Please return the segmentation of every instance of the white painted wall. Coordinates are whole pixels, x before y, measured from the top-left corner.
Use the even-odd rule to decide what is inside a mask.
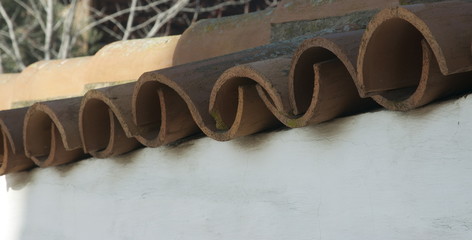
[[[382,111],[344,118],[320,125],[255,135],[229,142],[219,142],[206,138],[189,141],[178,146],[139,150],[125,156],[105,160],[91,159],[64,167],[37,169],[27,173],[11,174],[0,178],[0,239],[134,239],[304,239],[347,240],[351,239],[374,240],[407,240],[472,239],[472,99],[468,97],[437,104],[408,113]]]

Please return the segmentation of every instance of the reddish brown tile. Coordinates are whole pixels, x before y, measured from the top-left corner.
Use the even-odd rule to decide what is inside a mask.
[[[78,126],[78,111],[81,101],[81,97],[37,103],[31,106],[25,116],[24,123],[23,137],[26,156],[32,159],[38,166],[43,167],[58,165],[68,163],[86,157],[83,151]]]
[[[80,135],[84,146],[84,151],[98,158],[105,158],[125,153],[139,147],[139,144],[133,136],[138,134],[137,128],[132,120],[131,105],[131,98],[134,87],[134,83],[121,85],[95,90],[91,90],[83,97],[78,118],[79,122]]]
[[[267,44],[270,42],[271,32],[270,19],[274,10],[268,9],[266,10],[247,14],[215,19],[201,20],[194,24],[182,34],[176,48],[173,61],[173,65],[178,65],[224,55]]]
[[[33,168],[35,165],[31,159],[27,158],[24,152],[22,133],[23,131],[23,119],[28,109],[26,108],[0,111],[1,141],[0,168],[0,176],[9,173],[21,171]]]
[[[472,56],[468,53],[472,36],[472,4],[464,2],[443,2],[431,4],[421,4],[383,10],[375,16],[369,24],[361,42],[358,63],[358,76],[356,83],[361,96],[381,95],[374,98],[387,108],[399,110],[406,110],[423,105],[437,98],[454,92],[460,89],[464,89],[464,84],[459,81],[451,81],[447,79],[467,77],[461,74],[452,75],[463,72],[472,71]],[[442,81],[448,81],[457,83],[456,87]],[[436,65],[439,71],[435,71]]]
[[[279,23],[295,21],[310,20],[344,15],[350,13],[366,10],[377,9],[399,5],[399,0],[362,0],[358,1],[346,0],[332,0],[328,1],[324,0],[311,1],[303,0],[283,0],[278,5],[272,19],[272,23]]]

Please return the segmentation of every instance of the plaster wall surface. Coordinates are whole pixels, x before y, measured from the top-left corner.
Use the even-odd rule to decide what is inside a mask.
[[[472,99],[463,97],[405,113],[381,111],[352,116],[309,127],[258,134],[228,142],[218,142],[206,137],[188,141],[176,146],[166,146],[154,149],[146,148],[114,159],[91,159],[65,166],[7,175],[0,178],[0,239],[61,239],[278,239],[371,240],[384,239],[407,240],[472,239]]]

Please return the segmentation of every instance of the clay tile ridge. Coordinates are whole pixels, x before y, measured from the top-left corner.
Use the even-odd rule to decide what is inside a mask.
[[[344,0],[317,1],[297,0],[282,0],[277,6],[270,23],[275,23],[275,24],[287,22],[319,19],[338,16],[356,12],[395,6],[399,5],[400,0],[364,0],[360,1]]]
[[[292,128],[325,121],[341,116],[366,111],[375,106],[374,101],[392,110],[409,110],[456,92],[471,90],[470,80],[472,69],[471,40],[472,23],[471,19],[472,4],[463,2],[443,2],[390,8],[381,11],[371,21],[366,30],[332,34],[316,37],[304,36],[281,42],[277,42],[227,55],[143,73],[136,82],[88,91],[84,97],[37,103],[26,110],[12,110],[0,112],[4,154],[2,164],[3,173],[23,170],[32,166],[21,150],[23,142],[25,154],[41,167],[79,160],[87,153],[100,158],[110,157],[128,152],[141,146],[155,147],[175,141],[200,132],[219,141],[224,141],[251,134],[282,124]],[[17,120],[24,118],[24,126]]]
[[[369,23],[361,42],[357,64],[358,76],[356,84],[362,97],[373,96],[374,100],[389,109],[398,110],[407,110],[421,106],[428,103],[437,98],[470,89],[471,84],[472,56],[469,51],[472,37],[472,4],[465,2],[456,2],[452,1],[429,4],[420,4],[386,9],[377,14]]]
[[[78,125],[78,114],[81,101],[80,97],[73,98],[36,103],[29,108],[24,119],[23,139],[24,141],[25,154],[35,162],[38,166],[43,167],[58,165],[75,161],[85,157],[82,147]]]
[[[28,109],[24,108],[10,110],[0,111],[1,142],[0,151],[0,176],[12,172],[17,172],[33,168],[35,165],[33,161],[25,156],[24,152],[22,135],[23,127],[23,121],[20,120],[25,118],[24,117]]]
[[[97,158],[105,158],[125,153],[138,147],[139,143],[133,136],[137,135],[137,129],[132,120],[131,105],[131,98],[133,91],[134,83],[127,83],[129,84],[120,85],[101,89],[91,90],[84,96],[81,104],[78,118],[79,122],[80,136],[82,140],[85,152],[86,152]]]

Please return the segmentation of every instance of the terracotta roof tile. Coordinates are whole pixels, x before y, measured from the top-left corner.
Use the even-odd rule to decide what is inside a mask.
[[[168,37],[163,37],[147,39],[140,39],[115,42],[105,46],[92,57],[86,71],[85,84],[98,83],[107,83],[131,81],[136,81],[143,72],[170,67],[173,65],[172,61],[175,49],[181,36],[170,36]]]
[[[343,15],[354,12],[395,6],[399,5],[399,0],[364,0],[360,1],[344,0],[332,0],[328,1],[324,0],[317,1],[297,0],[282,0],[278,5],[271,21],[273,23],[278,23],[296,21],[318,19]]]
[[[133,121],[131,109],[131,98],[133,93],[134,83],[127,84],[89,91],[83,98],[78,119],[79,121],[80,134],[83,144],[85,152],[89,153],[98,158],[105,158],[125,153],[140,146],[138,142],[134,137],[139,133]]]
[[[157,147],[200,132],[217,140],[229,140],[283,124],[289,127],[299,127],[370,109],[376,105],[374,100],[387,108],[397,110],[409,110],[450,94],[471,90],[472,51],[472,4],[464,2],[442,2],[384,9],[372,19],[365,32],[363,30],[319,36],[304,36],[285,41],[272,43],[227,55],[156,70],[168,64],[176,38],[160,46],[167,60],[152,59],[155,50],[149,51],[124,43],[111,46],[85,61],[90,63],[97,59],[96,68],[87,72],[97,81],[123,81],[145,71],[139,66],[139,58],[144,56],[146,70],[154,66],[154,71],[145,72],[135,82],[89,91],[82,97],[36,103],[27,109],[0,111],[3,147],[1,174],[32,168],[33,162],[42,167],[70,162],[86,157],[86,153],[102,158],[125,153],[141,146]],[[44,82],[43,77],[63,77],[67,82],[85,75],[60,72],[82,66],[79,59],[74,59],[68,67],[58,67],[58,61],[37,64],[52,70],[43,73],[39,70],[29,69],[19,75],[0,76],[6,86],[25,74]],[[128,58],[137,60],[128,65]],[[82,82],[90,80],[86,77],[80,77]],[[334,1],[334,6],[344,1]],[[203,53],[197,58],[205,58]],[[204,41],[202,36],[197,42]]]
[[[357,76],[355,65],[357,59],[358,49],[363,30],[349,32],[332,34],[307,40],[301,45],[295,54],[288,82],[289,84],[291,106],[293,107],[293,115],[300,115],[295,123],[295,126],[304,126],[311,123],[317,123],[331,119],[337,116],[371,108],[373,105],[370,99],[361,99],[358,94],[354,84]]]
[[[220,140],[224,140],[222,130],[217,128],[214,119],[219,116],[212,116],[208,113],[209,99],[213,86],[223,72],[232,67],[242,64],[274,58],[281,56],[292,54],[303,38],[294,39],[294,40],[275,43],[255,48],[224,56],[177,66],[143,74],[137,83],[133,98],[133,113],[135,117],[138,128],[144,126],[148,132],[154,132],[146,136],[154,136],[161,140],[158,145],[155,138],[145,140],[141,138],[143,144],[148,146],[151,142],[153,146],[164,144],[169,142],[166,137],[170,129],[167,129],[168,122],[180,121],[182,120],[170,119],[166,118],[167,122],[161,122],[160,115],[156,114],[146,114],[146,112],[157,111],[156,107],[159,103],[157,93],[162,85],[167,86],[160,91],[171,92],[175,92],[186,104],[192,117],[196,124],[204,133],[213,138]],[[161,102],[161,109],[167,109],[174,108],[173,103],[165,101],[166,106],[163,107]],[[166,95],[172,95],[175,93],[169,93]],[[155,128],[149,128],[149,126],[155,126]],[[183,106],[178,102],[179,106]]]
[[[34,101],[69,97],[81,95],[84,82],[84,75],[85,71],[82,69],[87,69],[88,62],[92,57],[81,57],[62,60],[48,60],[40,61],[30,65],[24,70],[19,75],[15,81],[10,92],[13,104],[17,107],[31,105]],[[22,91],[14,91],[14,89],[22,89]]]
[[[15,81],[18,78],[19,74],[0,74],[0,110],[6,110],[11,108],[11,104],[12,102],[13,96],[12,92],[14,91]]]
[[[17,109],[0,111],[1,141],[2,142],[0,150],[1,152],[0,157],[0,175],[12,172],[16,172],[26,170],[34,167],[36,165],[30,159],[26,157],[24,153],[23,140],[23,121],[21,121],[24,117],[28,109],[26,108],[20,108],[22,109]]]
[[[7,80],[1,85],[3,93],[0,97],[3,104],[2,109],[8,109],[12,107],[18,107],[29,106],[35,102],[83,95],[86,90],[93,89],[102,86],[114,85],[125,82],[136,81],[143,72],[164,68],[172,66],[172,58],[179,36],[157,38],[132,40],[113,43],[105,46],[93,56],[67,59],[63,60],[46,60],[37,62],[29,66],[19,74],[3,76],[2,79],[15,77],[15,81]],[[22,91],[15,91],[15,89],[22,89]]]
[[[23,135],[25,151],[26,156],[32,159],[38,166],[43,167],[63,164],[75,161],[85,157],[82,147],[78,125],[78,111],[80,107],[81,97],[73,98],[36,103],[29,108],[24,119],[24,128]]]
[[[373,98],[387,108],[398,110],[406,110],[423,105],[439,97],[464,89],[468,84],[466,79],[470,80],[471,74],[453,74],[466,72],[472,70],[472,56],[468,51],[472,37],[472,4],[464,2],[443,2],[431,4],[421,4],[395,8],[385,9],[375,16],[369,24],[361,42],[357,66],[358,72],[358,78],[356,82],[361,96],[379,95]]]
[[[268,44],[271,38],[271,29],[270,20],[274,11],[272,8],[266,10],[247,14],[228,17],[220,19],[209,19],[200,21],[193,25],[183,33],[177,47],[173,61],[174,65],[178,65],[214,57],[220,56],[231,53]]]

